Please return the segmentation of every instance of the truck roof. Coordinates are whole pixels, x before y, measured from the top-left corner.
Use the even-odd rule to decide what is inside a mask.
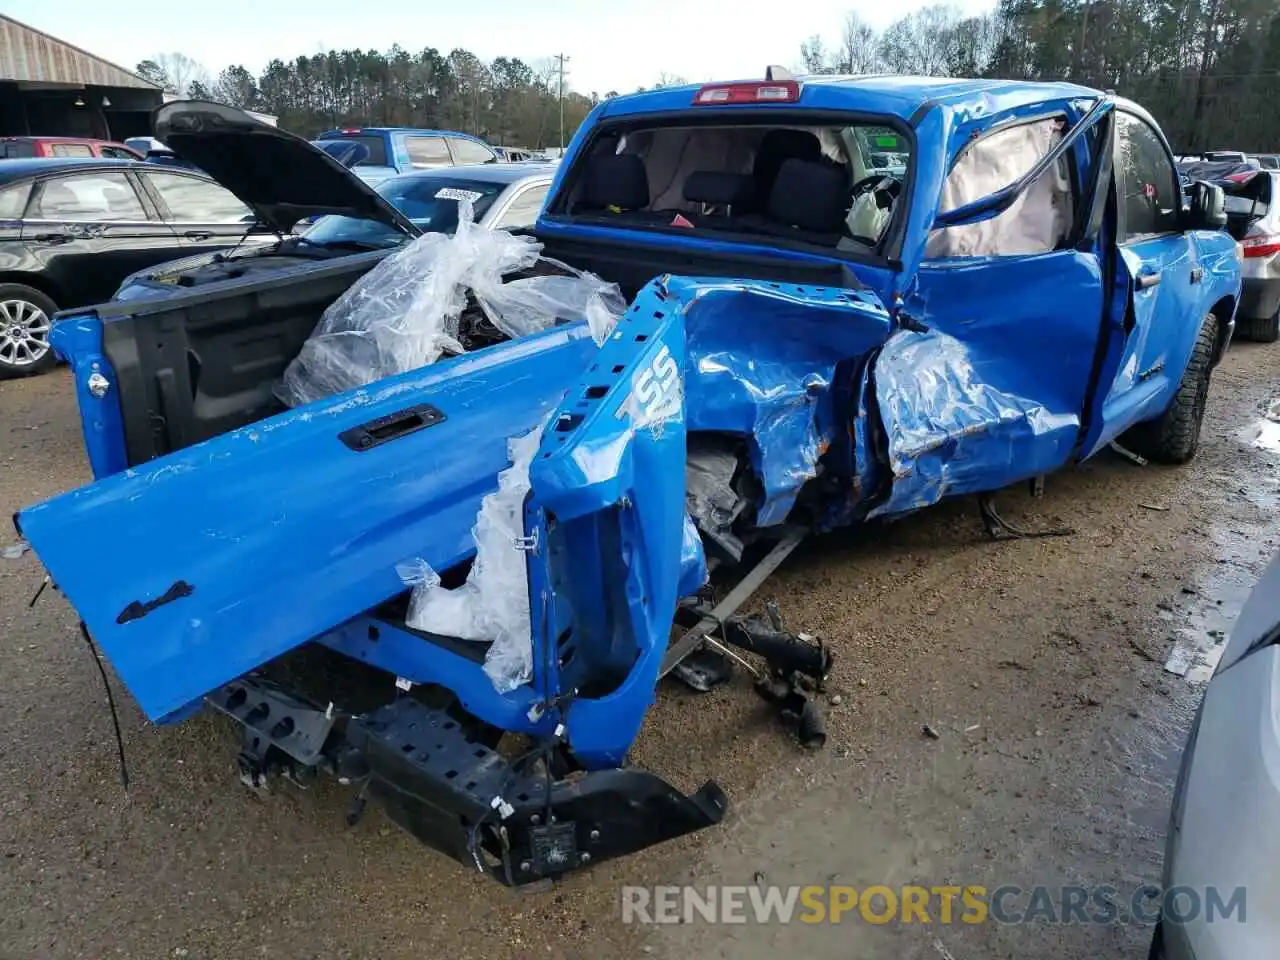
[[[407,133],[424,136],[459,137],[484,142],[482,138],[460,131],[422,128],[398,127],[365,127],[348,127],[331,129],[318,134],[315,139],[324,139],[338,137],[345,135],[378,135],[390,133]]]
[[[773,104],[748,104],[747,109],[784,109],[805,108],[851,110],[893,115],[907,121],[924,107],[943,103],[957,109],[978,109],[990,111],[996,102],[1003,109],[1068,97],[1096,98],[1103,95],[1099,90],[1064,82],[1039,82],[993,79],[962,79],[892,75],[836,76],[796,77],[800,85],[799,101]],[[602,104],[600,119],[625,117],[629,115],[693,109],[694,95],[707,84],[691,84],[617,97]]]

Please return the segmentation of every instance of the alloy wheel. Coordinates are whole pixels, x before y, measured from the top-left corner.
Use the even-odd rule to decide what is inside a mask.
[[[50,328],[50,319],[42,309],[29,301],[18,299],[0,300],[0,362],[15,367],[27,367],[39,361],[49,350],[48,336]]]

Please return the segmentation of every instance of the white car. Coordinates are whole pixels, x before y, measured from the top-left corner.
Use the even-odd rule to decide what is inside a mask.
[[[1274,342],[1280,339],[1280,171],[1260,170],[1237,172],[1215,182],[1224,189],[1229,232],[1240,242],[1242,250],[1242,293],[1237,315],[1236,337],[1265,342]]]
[[[1164,865],[1165,910],[1152,943],[1151,957],[1166,960],[1272,960],[1280,950],[1280,911],[1274,910],[1280,871],[1280,558],[1274,558],[1244,606],[1204,697],[1191,731],[1176,786]]]

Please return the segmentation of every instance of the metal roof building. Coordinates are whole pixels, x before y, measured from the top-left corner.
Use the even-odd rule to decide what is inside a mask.
[[[117,140],[150,133],[150,111],[161,103],[162,88],[133,72],[4,15],[0,14],[0,135],[78,136]]]

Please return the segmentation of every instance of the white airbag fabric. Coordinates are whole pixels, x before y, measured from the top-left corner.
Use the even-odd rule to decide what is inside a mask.
[[[1023,255],[1052,251],[1067,234],[1073,219],[1072,190],[1066,160],[1053,165],[1002,214],[982,222],[932,231],[925,246],[927,258]],[[968,147],[956,162],[943,187],[939,212],[945,213],[993,194],[1021,178],[1062,139],[1061,120],[1051,118],[1018,125],[989,135]]]

